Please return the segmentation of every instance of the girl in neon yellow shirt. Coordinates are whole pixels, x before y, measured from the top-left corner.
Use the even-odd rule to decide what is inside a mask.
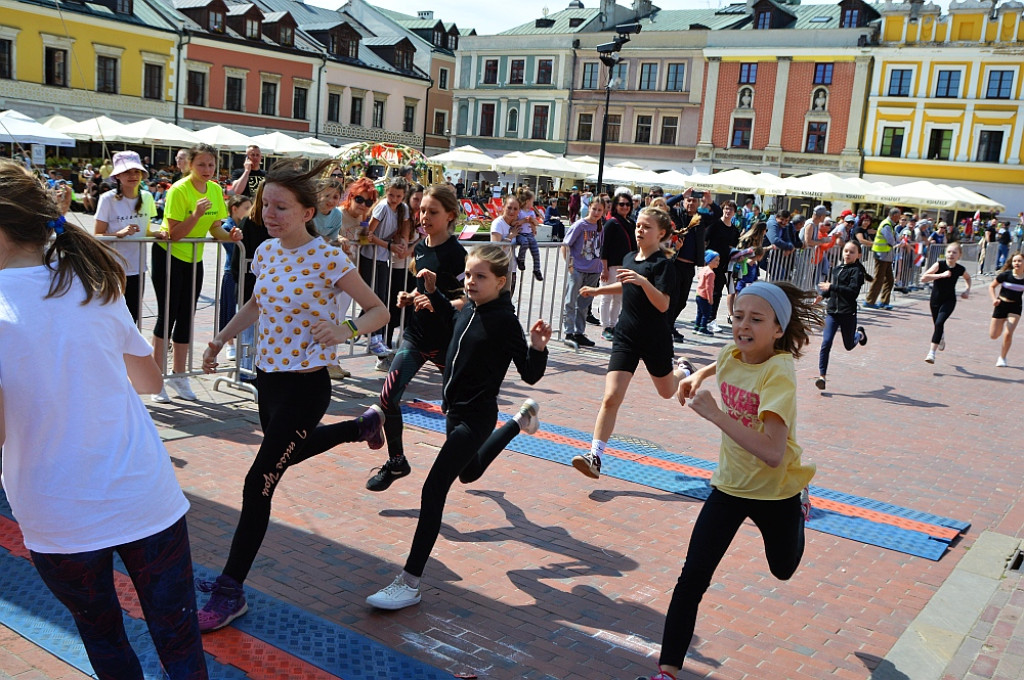
[[[694,632],[698,606],[720,562],[743,521],[749,517],[762,533],[769,568],[776,577],[787,581],[799,566],[804,548],[804,526],[810,507],[806,491],[816,467],[801,463],[801,449],[796,442],[796,389],[794,361],[808,342],[808,326],[822,324],[821,312],[811,305],[815,293],[803,291],[787,283],[754,282],[736,296],[733,318],[733,341],[722,349],[717,360],[680,382],[677,399],[723,431],[719,466],[710,480],[712,489],[695,523],[681,574],[667,612],[658,672],[650,680],[673,680],[680,669]],[[717,375],[722,401],[722,409],[708,390],[697,392],[704,379]]]

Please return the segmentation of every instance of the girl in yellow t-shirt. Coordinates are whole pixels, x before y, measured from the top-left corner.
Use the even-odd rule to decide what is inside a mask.
[[[811,304],[815,293],[802,291],[788,283],[754,282],[737,294],[733,317],[733,341],[723,348],[716,361],[680,382],[677,399],[723,430],[719,466],[711,478],[712,490],[695,522],[681,576],[676,586],[667,612],[658,672],[651,680],[673,680],[681,667],[694,631],[698,607],[717,567],[743,521],[749,517],[761,531],[770,570],[779,579],[788,580],[799,566],[804,548],[804,525],[810,510],[807,487],[816,467],[801,463],[801,449],[795,441],[796,413],[794,360],[809,341],[808,326],[822,324],[821,313]],[[717,375],[722,401],[722,409],[709,391],[697,391],[704,380]]]

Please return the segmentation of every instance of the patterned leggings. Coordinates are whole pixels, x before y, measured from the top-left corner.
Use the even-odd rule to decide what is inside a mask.
[[[526,248],[529,248],[533,261],[535,273],[541,271],[540,252],[538,243],[534,234],[527,234],[521,233],[516,236],[514,243],[520,247],[516,259],[520,270],[525,270],[526,252]]]
[[[171,680],[205,680],[208,676],[198,624],[192,566],[186,521],[184,516],[168,528],[149,537],[125,544],[88,552],[68,554],[31,553],[33,564],[49,589],[72,614],[96,676],[101,680],[141,680],[143,676],[141,665],[127,637],[121,607],[114,584],[113,553],[120,555],[137,592],[148,628],[163,666]]]

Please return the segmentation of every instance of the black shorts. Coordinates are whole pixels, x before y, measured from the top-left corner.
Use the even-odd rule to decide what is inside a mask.
[[[1002,299],[1001,298],[993,309],[992,318],[995,319],[1006,319],[1010,315],[1022,316],[1022,302],[1010,302]]]
[[[673,367],[674,349],[671,335],[668,329],[661,333],[654,333],[640,341],[625,337],[617,328],[614,337],[608,371],[625,371],[633,374],[642,359],[650,375],[656,379],[672,373]]]

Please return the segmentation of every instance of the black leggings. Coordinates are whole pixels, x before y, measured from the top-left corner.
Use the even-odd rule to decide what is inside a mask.
[[[457,477],[463,484],[469,484],[479,479],[487,468],[521,430],[516,420],[509,420],[498,429],[492,431],[497,414],[492,412],[486,414],[460,415],[449,413],[446,420],[447,437],[425,480],[421,495],[420,513],[405,571],[413,576],[420,577],[439,534],[447,494]]]
[[[142,278],[140,274],[126,275],[126,281],[124,295],[126,303],[134,321],[138,323],[141,313],[140,287]]]
[[[932,302],[930,306],[932,316],[934,324],[934,328],[931,340],[932,344],[937,344],[942,341],[944,334],[944,326],[946,321],[950,318],[956,307],[956,298],[938,303]]]
[[[386,301],[390,314],[390,318],[384,339],[386,344],[391,348],[394,331],[401,325],[402,317],[402,309],[397,306],[398,293],[401,291],[410,292],[414,290],[416,280],[407,267],[399,268],[392,268],[391,275],[390,297]],[[411,306],[407,311],[407,316],[412,314]]]
[[[264,438],[245,479],[242,495],[242,510],[223,573],[242,583],[250,570],[268,527],[273,493],[283,474],[288,468],[345,442],[358,441],[359,429],[355,419],[328,425],[318,425],[331,400],[331,380],[326,369],[306,373],[292,372],[267,372],[257,369],[257,386],[260,394],[259,412]]]
[[[674,264],[676,276],[677,291],[675,296],[670,296],[670,306],[667,312],[670,327],[674,326],[678,316],[686,306],[695,273],[695,264],[676,260],[675,259]]]
[[[788,580],[799,566],[804,550],[804,521],[799,494],[783,500],[754,500],[735,497],[713,488],[694,525],[684,565],[668,607],[659,663],[681,668],[695,628],[698,606],[711,581],[712,576],[744,520],[749,517],[762,533],[766,556],[772,574],[782,580]]]
[[[431,361],[443,372],[444,354],[442,350],[421,350],[410,340],[404,338],[401,346],[394,356],[380,395],[380,404],[386,415],[384,428],[389,458],[396,458],[404,455],[404,446],[402,441],[403,423],[401,411],[401,399],[408,384],[426,362]]]
[[[165,323],[169,324],[168,330],[174,343],[186,344],[191,342],[192,328],[196,306],[203,284],[203,265],[201,261],[194,264],[177,259],[169,255],[166,249],[155,243],[152,249],[152,270],[151,275],[157,302],[158,314],[153,333],[156,338],[164,338]],[[168,258],[170,262],[170,288],[168,292],[165,285]],[[194,281],[194,295],[192,290]]]

